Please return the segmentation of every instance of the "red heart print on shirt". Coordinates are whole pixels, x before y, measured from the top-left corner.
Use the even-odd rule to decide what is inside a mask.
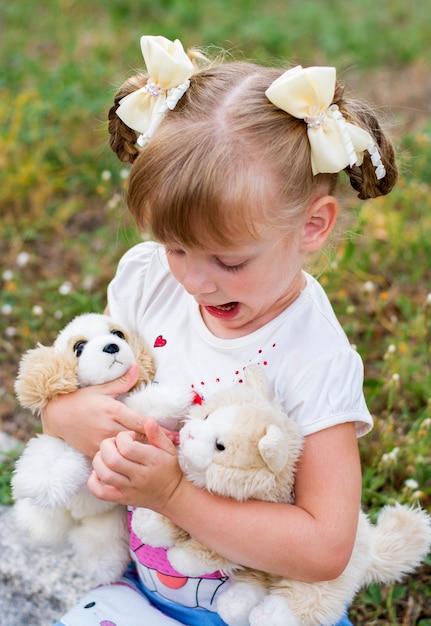
[[[166,339],[164,339],[162,335],[160,335],[155,339],[154,346],[155,347],[163,347],[165,346],[167,342]]]

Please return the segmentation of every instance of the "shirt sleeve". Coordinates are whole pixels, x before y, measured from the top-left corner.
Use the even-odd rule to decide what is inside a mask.
[[[147,242],[137,245],[128,250],[120,260],[115,276],[108,286],[108,304],[110,315],[121,323],[130,330],[136,330],[138,327],[138,315],[145,287],[146,280],[153,255],[158,253],[159,245],[154,242]]]
[[[358,438],[369,432],[373,425],[372,417],[367,407],[363,392],[363,364],[359,354],[350,347],[346,347],[330,355],[325,356],[315,361],[305,371],[299,372],[295,378],[294,384],[288,393],[292,400],[288,413],[299,425],[304,436],[345,422],[354,422]]]

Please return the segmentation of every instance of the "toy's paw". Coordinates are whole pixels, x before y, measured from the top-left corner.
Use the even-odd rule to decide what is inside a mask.
[[[59,547],[66,544],[68,533],[73,526],[74,522],[68,510],[61,508],[43,508],[34,506],[30,500],[25,498],[17,501],[14,506],[14,515],[18,528],[24,532],[35,542],[41,545],[49,547]]]
[[[127,526],[126,509],[121,506],[117,506],[104,514],[92,516],[82,519],[80,524],[71,529],[69,536],[69,541],[88,574],[94,577],[97,582],[105,584],[117,580],[123,573],[130,559],[128,547],[129,536]]]
[[[18,460],[12,482],[13,495],[15,499],[29,498],[35,506],[46,507],[66,507],[71,496],[79,490],[82,485],[86,483],[91,470],[90,461],[78,451],[62,440],[46,435],[40,435],[29,441],[21,456]]]
[[[202,551],[195,551],[191,549],[176,546],[170,548],[167,552],[167,557],[173,568],[183,575],[190,577],[195,577],[204,575],[215,571],[219,569],[218,562],[216,562],[212,559],[203,555]]]
[[[249,618],[250,626],[301,626],[301,621],[292,611],[286,599],[279,596],[271,595],[267,595],[260,604],[251,611]]]
[[[119,506],[117,504],[99,499],[91,493],[86,484],[80,488],[78,492],[70,497],[68,505],[68,508],[72,516],[77,522],[84,518],[92,516],[102,515]]]
[[[137,412],[143,415],[155,417],[162,426],[171,430],[176,430],[180,421],[184,419],[193,403],[194,395],[192,389],[175,385],[161,384],[150,384],[130,393],[124,400],[125,404]]]
[[[230,626],[249,626],[249,616],[252,609],[264,599],[265,595],[265,590],[261,587],[244,582],[228,583],[227,589],[219,594],[217,602],[217,611],[222,619]]]
[[[142,508],[138,508],[133,512],[132,521],[132,529],[142,542],[154,547],[169,547],[173,545],[174,541],[174,533],[175,527],[167,518],[149,509]]]

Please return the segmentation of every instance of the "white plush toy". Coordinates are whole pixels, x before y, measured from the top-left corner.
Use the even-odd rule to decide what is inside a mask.
[[[110,582],[120,576],[129,560],[128,547],[128,534],[125,507],[102,501],[91,494],[87,487],[87,481],[91,471],[91,460],[63,440],[44,434],[30,440],[17,462],[12,482],[16,518],[19,527],[28,533],[33,540],[43,545],[54,547],[69,543],[81,559],[85,568],[101,583]],[[172,429],[187,412],[193,400],[193,392],[188,389],[152,383],[155,367],[151,352],[137,336],[132,336],[109,316],[93,313],[79,315],[61,331],[51,347],[39,345],[25,354],[21,359],[15,389],[21,405],[39,414],[50,399],[60,394],[70,393],[81,387],[108,382],[122,376],[136,361],[140,367],[140,378],[134,390],[122,396],[121,400],[143,415],[156,417],[161,423]]]
[[[431,519],[424,510],[398,505],[383,508],[374,526],[364,512],[360,513],[356,541],[349,564],[339,578],[327,582],[305,583],[241,567],[214,553],[163,517],[151,511],[140,509],[134,513],[132,528],[142,541],[154,546],[168,547],[167,556],[173,567],[183,575],[196,576],[219,570],[230,575],[226,591],[220,594],[217,609],[223,620],[231,626],[327,626],[337,623],[360,588],[373,582],[387,584],[397,580],[414,570],[428,553],[431,543]],[[295,467],[301,452],[302,440],[294,423],[283,412],[278,402],[271,398],[262,369],[251,366],[245,371],[245,384],[218,393],[201,406],[194,406],[181,432],[179,456],[182,468],[189,480],[211,492],[240,500],[253,499],[292,503]]]

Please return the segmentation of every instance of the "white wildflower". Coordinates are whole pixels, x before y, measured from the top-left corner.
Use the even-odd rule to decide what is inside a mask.
[[[112,210],[116,209],[119,205],[121,201],[121,195],[117,193],[115,193],[112,197],[107,203],[107,208],[111,210]]]
[[[58,290],[61,295],[68,295],[72,290],[72,285],[70,281],[65,281],[59,288],[59,290]]]
[[[12,280],[14,276],[12,270],[5,270],[2,275],[2,277],[3,281],[7,282]]]
[[[396,463],[399,453],[400,450],[399,447],[394,447],[392,451],[388,453],[383,454],[381,460],[384,465],[391,465]]]
[[[16,262],[19,267],[23,267],[26,266],[30,258],[30,254],[27,252],[23,251],[18,254],[16,258]]]
[[[407,479],[405,482],[405,486],[410,490],[416,490],[420,487],[419,486],[418,482],[414,479]]]
[[[4,315],[9,315],[12,313],[13,309],[13,308],[11,304],[3,304],[1,308],[1,313]]]
[[[368,280],[370,281],[366,281],[363,285],[363,291],[366,293],[371,294],[376,292],[377,290],[377,286],[375,282]]]
[[[90,291],[93,289],[95,282],[95,277],[90,275],[88,275],[83,279],[82,284],[83,289]]]

